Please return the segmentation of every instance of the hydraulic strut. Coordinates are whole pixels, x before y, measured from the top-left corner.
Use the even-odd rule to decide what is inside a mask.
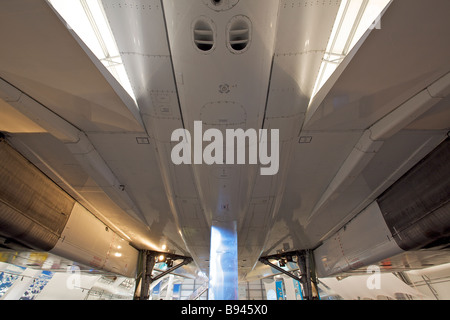
[[[280,252],[280,253],[264,257],[260,257],[259,261],[300,282],[304,299],[309,300],[313,300],[318,299],[317,279],[315,274],[314,261],[311,250],[300,250],[302,251]],[[300,277],[296,276],[292,271],[287,271],[279,266],[269,261],[270,260],[277,260],[280,265],[284,265],[288,262],[293,262],[295,257],[299,269]]]
[[[153,282],[159,279],[181,267],[193,261],[192,257],[187,257],[165,252],[159,252],[146,250],[142,250],[140,256],[140,262],[141,271],[138,276],[137,283],[137,287],[135,293],[135,300],[148,300],[150,295],[150,287]],[[153,269],[157,261],[164,262],[168,263],[169,269],[157,275],[152,277]],[[183,260],[182,262],[174,266],[172,262],[177,260]],[[160,257],[163,257],[162,261],[161,261]],[[139,288],[139,283],[140,285],[140,291]]]

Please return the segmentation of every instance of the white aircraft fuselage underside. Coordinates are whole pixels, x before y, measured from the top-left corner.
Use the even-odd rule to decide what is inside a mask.
[[[216,6],[206,0],[185,1],[171,0],[102,1],[137,101],[137,105],[77,36],[45,1],[27,0],[7,0],[0,4],[0,38],[3,44],[0,53],[0,131],[7,133],[8,142],[88,211],[108,225],[117,235],[137,249],[161,250],[163,245],[194,259],[196,265],[207,274],[209,266],[211,226],[216,222],[236,221],[239,275],[241,279],[250,274],[261,256],[284,250],[316,249],[317,260],[329,262],[318,266],[318,271],[326,275],[374,263],[402,252],[376,201],[384,192],[446,139],[450,126],[449,89],[450,23],[447,17],[448,1],[439,0],[431,7],[421,0],[395,1],[383,13],[381,29],[368,30],[313,99],[312,93],[341,1],[229,0]],[[213,164],[174,165],[171,158],[173,130],[182,128],[194,133],[194,121],[201,121],[204,129],[279,129],[279,171],[274,175],[260,175],[261,165]],[[333,240],[344,239],[357,263],[352,264]],[[377,252],[366,249],[379,244]],[[64,246],[57,253],[64,255]]]

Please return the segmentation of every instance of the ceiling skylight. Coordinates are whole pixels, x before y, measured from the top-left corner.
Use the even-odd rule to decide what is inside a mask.
[[[100,0],[48,0],[55,9],[64,19],[67,23],[77,34],[122,86],[129,94],[135,100],[133,91],[124,67],[116,44],[105,14]]]
[[[100,0],[48,0],[70,26],[131,96],[135,99],[133,92],[112,33],[109,26]],[[378,19],[380,14],[392,0],[342,0],[330,38],[316,82],[313,92],[313,97],[333,73],[341,62],[369,28],[382,28],[382,22]]]
[[[382,22],[379,17],[382,12],[392,0],[342,0],[324,57],[313,92],[313,96],[317,93],[324,84],[355,45],[369,28],[374,29],[382,28]]]

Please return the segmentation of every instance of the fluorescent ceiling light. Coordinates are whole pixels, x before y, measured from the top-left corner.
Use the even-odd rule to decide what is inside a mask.
[[[135,97],[121,58],[113,35],[110,28],[100,0],[48,0],[55,9],[82,40],[109,71],[129,94],[136,102]]]

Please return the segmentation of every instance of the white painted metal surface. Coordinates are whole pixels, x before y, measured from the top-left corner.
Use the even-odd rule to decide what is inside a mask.
[[[193,257],[197,266],[207,273],[210,253],[210,229],[214,221],[237,221],[239,276],[244,277],[256,266],[259,255],[273,253],[282,247],[294,250],[319,247],[323,258],[333,261],[333,266],[321,272],[329,273],[366,264],[398,252],[388,242],[382,220],[364,210],[386,189],[446,138],[449,127],[448,90],[444,82],[448,81],[450,28],[446,13],[449,2],[437,0],[432,8],[418,0],[394,1],[382,18],[382,28],[366,32],[311,102],[315,83],[341,1],[255,0],[225,1],[219,7],[206,0],[137,0],[133,3],[117,0],[104,0],[103,4],[136,98],[137,106],[73,31],[68,29],[46,2],[31,0],[4,0],[0,6],[0,39],[6,44],[0,52],[1,101],[0,108],[11,119],[20,114],[15,125],[0,122],[0,131],[8,131],[9,139],[18,150],[91,212],[102,219],[127,242],[144,249],[161,249],[163,245]],[[175,166],[171,160],[171,133],[180,127],[192,131],[194,120],[202,120],[206,128],[280,129],[280,170],[276,176],[260,176],[258,166]],[[214,44],[209,52],[198,50],[193,38],[196,22],[200,18],[211,23]],[[244,50],[230,50],[231,31],[249,36]],[[417,94],[431,98],[436,104],[418,104],[414,111],[408,103]],[[99,266],[111,269],[125,267],[104,256]],[[99,252],[113,239],[104,231],[98,233],[103,242]],[[346,252],[336,251],[336,236],[345,240]],[[380,251],[372,252],[365,249],[375,243],[381,244]],[[232,27],[239,17],[245,17],[243,26]],[[377,232],[364,232],[366,226],[377,226]],[[66,249],[82,259],[80,249]],[[90,243],[83,242],[86,250],[98,250]],[[74,226],[83,227],[83,222],[74,222]],[[72,234],[75,242],[83,240]],[[364,235],[364,241],[354,241]]]
[[[170,209],[163,193],[160,173],[136,168],[151,167],[156,160],[153,148],[148,144],[138,144],[138,138],[148,142],[149,138],[144,129],[139,111],[133,101],[74,32],[63,23],[48,4],[43,1],[24,1],[20,3],[8,1],[2,4],[2,24],[7,25],[23,36],[14,37],[5,26],[2,30],[1,38],[9,43],[10,51],[2,51],[1,77],[10,79],[9,84],[25,90],[26,94],[15,88],[16,96],[7,94],[6,101],[13,103],[21,101],[26,104],[16,104],[25,116],[41,123],[52,134],[28,135],[15,140],[15,146],[42,170],[62,186],[65,190],[127,240],[141,247],[160,250],[163,244],[178,248],[182,241],[167,213]],[[95,138],[96,145],[91,144],[90,149],[101,148],[102,152],[93,163],[78,149],[79,159],[75,158],[63,143],[80,141],[78,135],[84,138],[85,147]],[[124,202],[116,203],[118,194],[124,195],[132,190],[146,193],[128,200],[128,210]],[[19,6],[24,19],[29,23],[21,25],[14,14]],[[24,63],[18,62],[24,57],[11,52],[15,50],[29,54]],[[153,226],[155,233],[149,233],[150,225],[155,219],[159,220],[160,226]],[[86,173],[86,169],[98,177],[104,175],[103,183]],[[170,229],[171,241],[164,234],[164,229]],[[141,212],[144,216],[132,212],[131,206]],[[50,38],[52,42],[48,45],[41,44]],[[159,199],[157,203],[148,203],[155,198]],[[37,34],[46,35],[40,41]],[[21,133],[20,128],[9,133]],[[105,145],[100,137],[107,137]],[[107,189],[116,193],[108,195]]]
[[[358,269],[380,261],[386,258],[402,253],[403,249],[399,248],[385,222],[377,203],[373,201],[366,209],[314,251],[317,271],[319,277],[324,277],[349,271]]]
[[[284,243],[291,248],[314,247],[331,237],[344,225],[371,203],[387,188],[445,139],[449,124],[440,117],[448,117],[448,110],[444,111],[447,99],[442,100],[416,118],[410,119],[411,123],[402,123],[397,127],[394,135],[385,140],[381,148],[374,154],[375,149],[364,148],[361,144],[368,136],[363,136],[364,131],[386,116],[390,118],[392,112],[414,96],[444,76],[450,68],[447,57],[450,49],[441,36],[445,27],[427,24],[420,28],[411,21],[423,21],[428,18],[444,22],[444,17],[438,18],[423,14],[420,2],[393,2],[382,18],[382,28],[368,31],[364,38],[344,60],[333,75],[316,96],[308,108],[305,123],[299,135],[299,143],[294,147],[280,215],[275,223],[264,252],[273,252]],[[367,163],[356,161],[355,172],[347,171],[348,183],[332,191],[335,186],[332,182],[341,179],[340,174],[349,168],[348,157],[358,152],[360,160],[366,159]],[[417,42],[421,43],[420,49],[413,52],[406,48]],[[413,19],[403,19],[405,12],[400,7],[404,4],[404,8]],[[408,52],[408,60],[402,60],[405,55],[400,52]],[[328,198],[328,204],[320,203],[324,198]],[[411,61],[425,61],[418,65]],[[433,50],[435,46],[442,49]]]
[[[62,256],[89,266],[95,269],[104,270],[123,275],[127,277],[135,277],[137,268],[138,252],[135,248],[131,247],[127,240],[123,239],[106,225],[95,217],[78,203],[76,203],[72,211],[69,219],[59,241],[51,251],[51,253]]]

